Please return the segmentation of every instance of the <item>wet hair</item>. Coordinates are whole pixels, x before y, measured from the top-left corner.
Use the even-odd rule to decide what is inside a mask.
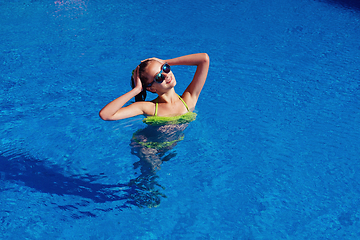
[[[147,78],[145,77],[144,76],[145,70],[151,60],[146,60],[142,62],[141,62],[139,66],[139,75],[142,85],[142,89],[143,89],[139,94],[135,96],[135,102],[141,101],[145,101],[146,97],[146,90],[145,83],[147,82]],[[132,74],[131,79],[131,84],[132,88],[135,88],[135,81]]]

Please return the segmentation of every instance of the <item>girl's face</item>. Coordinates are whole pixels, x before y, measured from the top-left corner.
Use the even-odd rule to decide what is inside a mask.
[[[149,90],[153,90],[168,89],[173,87],[176,85],[176,81],[174,76],[172,72],[166,73],[162,70],[163,64],[157,61],[150,61],[145,70],[144,76],[147,79],[145,83],[145,86],[152,85],[148,87],[151,89]],[[165,78],[161,83],[154,81],[155,76],[161,72]]]

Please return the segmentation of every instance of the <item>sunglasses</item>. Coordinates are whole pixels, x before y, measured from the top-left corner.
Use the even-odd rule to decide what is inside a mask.
[[[165,77],[163,73],[169,74],[167,73],[169,73],[171,69],[169,64],[165,63],[166,64],[162,65],[161,70],[154,78],[153,82],[152,82],[145,87],[151,87],[154,82],[161,83],[165,80]]]

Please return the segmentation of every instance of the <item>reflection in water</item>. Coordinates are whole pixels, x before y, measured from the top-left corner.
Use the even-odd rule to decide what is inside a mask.
[[[159,191],[164,188],[157,181],[156,171],[160,170],[162,162],[169,161],[172,157],[177,156],[175,152],[171,151],[177,144],[180,141],[184,138],[184,131],[188,124],[179,124],[177,125],[149,126],[134,133],[131,144],[132,150],[132,154],[136,155],[140,160],[134,164],[134,168],[139,168],[141,173],[137,178],[130,181],[130,184],[133,188],[133,193],[132,198],[136,202],[133,204],[142,207],[157,207],[160,203],[161,197],[167,197]]]
[[[67,17],[71,18],[78,17],[79,15],[83,15],[86,12],[87,8],[87,1],[83,0],[58,0],[54,1],[55,8],[54,15],[57,17]]]
[[[117,209],[129,208],[133,206],[142,207],[154,207],[159,205],[162,197],[166,196],[159,191],[164,189],[157,181],[158,177],[155,172],[160,169],[161,162],[169,160],[177,154],[171,151],[183,137],[183,131],[187,125],[169,125],[158,127],[147,127],[134,133],[131,143],[131,153],[139,157],[139,161],[134,164],[134,168],[140,170],[140,175],[126,183],[108,184],[98,183],[107,176],[103,175],[92,175],[88,174],[67,176],[61,168],[55,165],[50,165],[45,161],[39,160],[25,155],[13,154],[4,152],[0,154],[0,181],[12,181],[19,182],[40,192],[59,195],[59,196],[68,195],[77,196],[84,198],[80,203],[60,205],[56,205],[60,208],[67,211],[78,211],[71,216],[76,218],[90,216],[95,216],[94,212],[84,211],[84,207],[91,206],[91,201],[97,204],[103,204],[107,202],[116,202],[117,207],[105,209],[101,207],[92,210],[109,211]]]

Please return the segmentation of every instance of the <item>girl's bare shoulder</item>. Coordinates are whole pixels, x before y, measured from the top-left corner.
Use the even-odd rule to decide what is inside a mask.
[[[140,108],[145,115],[154,115],[155,111],[155,102],[154,100],[152,101],[141,101],[133,103],[132,105],[137,108]]]

